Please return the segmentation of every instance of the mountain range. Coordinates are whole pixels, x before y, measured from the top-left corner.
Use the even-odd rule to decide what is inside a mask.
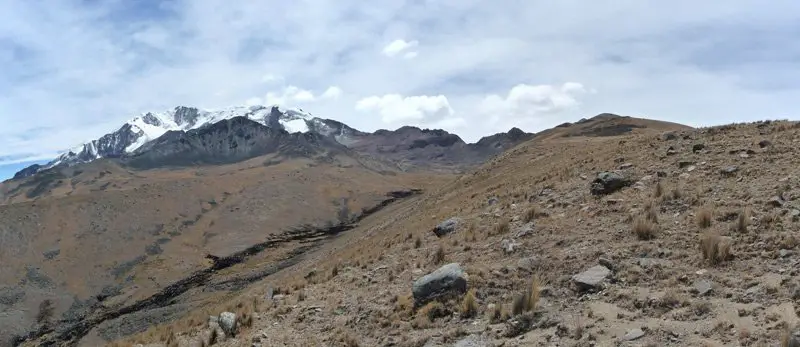
[[[147,112],[128,121],[117,130],[68,150],[46,165],[35,164],[17,172],[13,179],[28,177],[41,171],[58,167],[67,167],[103,159],[119,159],[122,163],[139,168],[230,163],[278,151],[286,155],[318,153],[329,150],[349,150],[384,161],[388,160],[402,170],[433,166],[454,170],[477,164],[487,158],[534,136],[516,128],[509,131],[485,137],[473,144],[466,143],[458,136],[444,131],[405,126],[395,130],[380,130],[370,133],[357,130],[339,121],[316,117],[300,109],[282,109],[277,106],[238,106],[215,111],[182,106],[162,112]]]

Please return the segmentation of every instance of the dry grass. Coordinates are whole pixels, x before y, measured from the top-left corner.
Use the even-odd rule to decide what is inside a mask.
[[[437,301],[432,301],[422,307],[418,310],[414,321],[412,325],[417,328],[429,328],[436,319],[442,317],[447,316],[450,312],[449,313],[443,304]]]
[[[659,198],[663,196],[664,191],[663,186],[661,183],[661,181],[658,181],[655,186],[654,189],[653,195],[655,198]]]
[[[707,231],[700,237],[700,249],[704,260],[706,260],[709,264],[714,265],[730,259],[732,255],[732,241],[730,238],[721,236],[717,233],[713,231]]]
[[[639,217],[634,220],[632,227],[632,230],[639,240],[650,240],[655,238],[656,229],[655,224],[645,217]]]
[[[747,232],[747,227],[748,229],[749,223],[750,213],[748,209],[742,209],[738,215],[735,229],[739,232],[743,233]]]
[[[431,257],[431,261],[434,265],[438,265],[443,263],[445,260],[445,251],[443,246],[439,245]]]
[[[460,308],[460,312],[462,317],[467,318],[473,317],[477,314],[478,306],[476,298],[474,289],[470,289],[464,296],[462,300]]]
[[[508,220],[504,220],[495,226],[495,234],[500,235],[507,234],[510,230],[510,224]]]
[[[487,310],[487,312],[488,320],[493,324],[497,323],[501,321],[503,317],[503,309],[502,305],[498,304],[495,304]]]
[[[528,208],[523,216],[523,220],[525,223],[529,223],[539,217],[543,215],[543,213],[538,206],[534,205],[532,205],[532,206]]]
[[[516,295],[513,300],[512,305],[512,314],[516,316],[517,315],[534,310],[537,306],[540,298],[541,283],[538,277],[536,276],[532,278],[525,291]]]
[[[701,229],[705,229],[710,227],[712,223],[713,214],[711,209],[708,207],[703,207],[697,211],[696,216],[696,223]]]
[[[647,220],[653,223],[658,223],[658,209],[656,205],[656,204],[651,201],[644,206],[645,210],[645,216]]]

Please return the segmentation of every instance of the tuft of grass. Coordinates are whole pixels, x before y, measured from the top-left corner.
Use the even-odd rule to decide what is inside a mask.
[[[650,240],[655,238],[655,225],[647,218],[638,217],[634,221],[632,226],[632,230],[639,240]]]
[[[653,223],[657,224],[658,222],[658,210],[655,203],[651,202],[653,201],[649,202],[645,205],[645,216],[647,220]]]
[[[436,265],[442,264],[445,260],[445,251],[443,246],[439,245],[434,253],[433,252],[432,259],[432,263]]]
[[[701,229],[705,229],[711,226],[713,214],[710,208],[704,207],[697,211],[696,216],[696,223]]]
[[[525,223],[529,223],[542,214],[541,213],[541,212],[537,206],[534,205],[529,208],[526,211],[523,217],[524,224]]]
[[[707,231],[700,237],[700,249],[704,260],[706,260],[710,265],[715,265],[731,258],[732,254],[732,242],[730,238],[720,236],[719,234],[713,231]]]
[[[208,343],[209,346],[213,345],[217,343],[219,338],[218,334],[217,329],[212,329],[209,336]]]
[[[402,315],[406,316],[410,316],[412,312],[413,308],[413,300],[412,295],[398,295],[396,298],[395,308],[395,312],[397,312]]]
[[[540,298],[541,283],[538,277],[534,276],[528,285],[525,291],[516,295],[513,300],[512,305],[512,314],[516,316],[517,315],[534,310],[537,306]]]
[[[414,242],[414,248],[417,249],[421,247],[422,243],[422,241],[420,237],[417,237]]]
[[[436,301],[432,301],[425,305],[417,311],[416,317],[412,325],[417,328],[429,328],[435,320],[437,318],[443,317],[448,315],[449,313],[440,302]]]
[[[477,314],[478,307],[474,289],[470,289],[464,296],[462,300],[460,308],[460,312],[462,317],[467,318],[473,317]]]
[[[494,324],[500,322],[503,317],[503,309],[502,305],[498,304],[495,304],[494,306],[487,311],[488,318],[491,324]]]
[[[508,233],[510,230],[510,224],[508,220],[502,220],[495,228],[495,234],[500,235]]]
[[[749,225],[749,214],[750,216],[749,210],[745,209],[742,209],[739,214],[737,220],[736,227],[736,231],[743,233],[747,232],[747,229]]]
[[[663,196],[664,190],[663,186],[661,183],[661,181],[658,181],[655,186],[654,189],[653,195],[655,198],[659,198]]]

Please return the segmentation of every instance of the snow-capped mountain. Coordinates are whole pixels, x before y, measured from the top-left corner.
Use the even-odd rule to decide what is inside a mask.
[[[88,162],[102,158],[118,158],[135,152],[143,146],[170,131],[185,131],[202,128],[226,119],[237,117],[244,117],[269,127],[282,129],[290,133],[315,131],[325,135],[330,135],[346,140],[341,136],[356,131],[338,122],[316,118],[301,109],[289,109],[283,110],[277,106],[239,106],[218,110],[202,110],[191,107],[180,106],[173,109],[161,112],[147,112],[128,121],[116,131],[75,147],[60,155],[54,160],[45,165],[27,168],[17,173],[14,178],[27,177],[41,170],[61,165],[69,166]]]

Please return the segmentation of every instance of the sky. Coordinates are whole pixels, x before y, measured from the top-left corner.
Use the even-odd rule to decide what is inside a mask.
[[[671,121],[697,126],[766,119],[796,119],[793,100],[800,100],[800,2],[787,0],[753,1],[617,0],[613,1],[543,0],[306,0],[282,1],[175,0],[0,0],[0,179],[27,163],[48,161],[62,151],[112,131],[142,112],[166,110],[181,105],[212,109],[237,105],[272,104],[302,108],[318,117],[336,119],[361,130],[393,129],[405,125],[447,129],[472,143],[483,136],[517,127],[536,131],[604,112]]]

